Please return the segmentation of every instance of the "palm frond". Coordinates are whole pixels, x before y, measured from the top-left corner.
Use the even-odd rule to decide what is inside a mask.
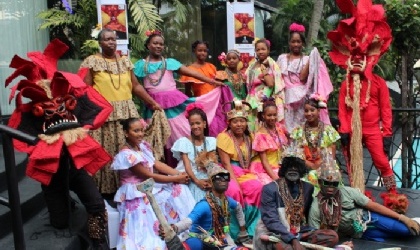
[[[187,19],[188,14],[189,12],[187,8],[190,5],[186,4],[185,4],[178,0],[174,0],[173,3],[175,19],[179,21],[181,23],[185,22]]]
[[[63,10],[54,9],[51,9],[40,12],[37,16],[37,17],[42,19],[45,21],[40,25],[39,29],[45,29],[53,27],[62,26],[66,26],[73,25],[78,28],[82,27],[83,23],[83,21],[80,17],[79,15],[72,15],[67,12]]]
[[[89,55],[95,54],[95,53],[99,52],[99,42],[96,40],[85,40],[85,41],[82,46],[81,49],[82,56],[85,57]]]
[[[139,34],[144,34],[148,30],[154,29],[158,29],[160,24],[162,20],[158,13],[157,8],[152,4],[151,4],[146,0],[129,0],[129,7],[134,22],[136,26],[137,30]]]

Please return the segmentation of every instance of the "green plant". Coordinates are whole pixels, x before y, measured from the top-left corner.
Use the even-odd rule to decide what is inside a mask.
[[[71,58],[83,58],[99,50],[99,44],[91,36],[91,31],[98,24],[96,0],[78,0],[74,9],[69,9],[68,2],[64,0],[52,0],[52,7],[39,13],[38,17],[44,20],[39,29],[49,29],[51,34],[51,38],[59,38],[71,46],[70,52],[67,56]],[[140,53],[144,48],[143,44],[146,39],[145,31],[152,29],[158,29],[162,20],[157,11],[157,8],[148,0],[126,0],[128,8],[128,20],[130,36],[129,36],[131,48],[136,53]]]

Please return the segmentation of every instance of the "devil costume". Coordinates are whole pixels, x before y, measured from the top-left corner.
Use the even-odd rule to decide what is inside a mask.
[[[64,228],[68,226],[69,216],[69,189],[75,192],[87,210],[88,216],[88,234],[93,243],[94,249],[109,249],[106,242],[107,216],[104,203],[91,176],[112,159],[94,139],[89,136],[88,131],[100,127],[112,111],[110,104],[91,87],[85,84],[79,76],[71,73],[57,71],[57,59],[66,52],[68,47],[56,38],[47,46],[44,52],[29,52],[27,55],[30,61],[15,55],[9,66],[16,69],[14,73],[6,79],[6,87],[18,76],[26,77],[11,88],[10,101],[16,96],[16,108],[9,121],[9,126],[39,138],[37,144],[33,146],[14,139],[14,145],[17,150],[28,153],[29,157],[26,174],[41,183],[48,210],[50,214],[51,225],[57,228]],[[23,103],[22,97],[30,99],[29,103]]]
[[[384,7],[378,4],[372,4],[372,0],[360,0],[355,7],[352,0],[337,0],[337,4],[343,13],[352,15],[352,17],[340,21],[337,29],[328,33],[328,37],[334,46],[329,55],[334,63],[347,70],[346,78],[340,87],[339,102],[339,114],[341,139],[344,147],[344,152],[347,156],[347,165],[351,186],[358,188],[363,191],[365,183],[363,171],[363,151],[362,142],[364,143],[371,155],[373,163],[380,173],[388,193],[384,195],[384,200],[392,199],[398,203],[398,197],[407,200],[405,196],[397,194],[395,178],[393,171],[388,162],[388,156],[392,140],[392,113],[388,87],[384,80],[372,72],[381,55],[385,53],[390,45],[392,38],[391,30],[386,21]],[[403,213],[407,208],[395,208],[393,202],[385,202],[388,207]]]

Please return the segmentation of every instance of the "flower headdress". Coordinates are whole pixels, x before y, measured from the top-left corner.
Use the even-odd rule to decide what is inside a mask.
[[[275,99],[272,97],[263,96],[261,99],[262,100],[258,103],[257,112],[263,112],[263,107],[266,102],[275,102]]]
[[[151,30],[147,30],[145,33],[146,36],[149,37],[152,35],[162,35],[162,32],[158,30],[153,29]]]
[[[188,120],[190,112],[195,109],[205,110],[204,109],[204,108],[202,104],[198,103],[192,103],[188,105],[187,106],[185,112],[185,116]]]
[[[228,54],[232,53],[236,54],[239,60],[238,67],[237,65],[238,70],[242,69],[243,67],[242,57],[240,51],[239,51],[235,49],[230,49],[232,50],[228,50],[225,54],[225,52],[222,52],[218,57],[218,59],[223,67],[227,67],[226,59]]]
[[[264,38],[261,38],[261,39],[257,37],[255,37],[253,42],[252,43],[254,46],[258,43],[256,42],[263,41],[264,41],[269,48],[271,47],[271,43],[268,39]]]
[[[291,32],[295,32],[304,33],[305,31],[305,27],[303,25],[296,23],[292,23],[289,27],[289,31]]]
[[[319,108],[327,108],[327,102],[325,98],[323,97],[318,93],[314,93],[309,96],[309,99],[317,101],[318,107]]]
[[[247,102],[240,100],[234,100],[233,102],[229,102],[224,104],[223,107],[227,104],[230,104],[231,106],[231,110],[227,112],[226,113],[228,120],[228,121],[235,118],[243,118],[248,119],[248,111],[252,109],[250,104]]]

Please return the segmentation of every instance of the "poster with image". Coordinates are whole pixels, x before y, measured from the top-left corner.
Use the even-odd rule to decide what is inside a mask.
[[[235,13],[234,16],[235,38],[235,44],[252,44],[253,41],[255,37],[254,28],[254,16],[248,13]]]
[[[103,28],[107,28],[115,31],[118,40],[127,40],[128,44],[128,28],[126,8],[126,4],[101,4],[101,24]]]

